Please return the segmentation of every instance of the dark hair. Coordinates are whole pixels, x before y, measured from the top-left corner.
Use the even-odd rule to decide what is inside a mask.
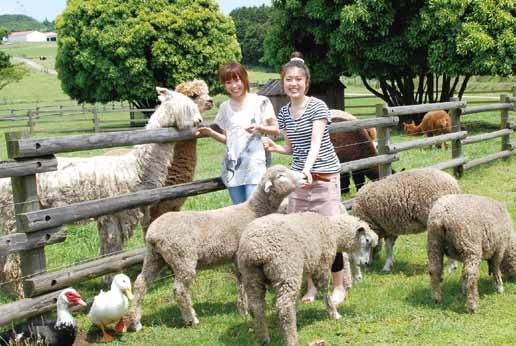
[[[293,51],[290,56],[290,61],[283,65],[280,72],[282,84],[283,89],[283,80],[286,74],[287,70],[291,69],[291,68],[295,67],[299,68],[303,70],[306,78],[306,85],[305,94],[307,93],[310,85],[310,71],[308,67],[304,62],[302,53],[298,51]]]
[[[221,67],[218,74],[220,83],[224,85],[228,81],[237,79],[241,80],[244,85],[244,89],[248,92],[250,91],[249,81],[247,72],[244,66],[239,63],[234,61],[230,61],[222,66]]]

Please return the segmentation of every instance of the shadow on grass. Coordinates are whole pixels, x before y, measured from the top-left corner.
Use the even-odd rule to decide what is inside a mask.
[[[457,313],[467,313],[466,302],[467,304],[466,295],[462,293],[462,289],[460,280],[446,280],[441,284],[441,288],[443,300],[440,304],[434,302],[431,297],[430,279],[428,277],[428,286],[415,288],[407,297],[405,301],[414,306],[424,307],[444,311],[449,311]],[[478,283],[480,306],[482,303],[482,298],[489,295],[496,294],[496,290],[492,279],[488,277],[480,277]]]
[[[426,264],[417,263],[415,258],[414,261],[404,261],[403,259],[397,260],[394,257],[394,264],[390,272],[385,272],[382,270],[385,263],[385,258],[379,257],[371,265],[363,266],[362,270],[365,275],[368,273],[374,273],[380,275],[390,275],[403,274],[407,276],[411,276],[420,275],[426,273],[428,269]]]

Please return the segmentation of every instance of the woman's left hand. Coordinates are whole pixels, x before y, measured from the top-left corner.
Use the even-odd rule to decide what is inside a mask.
[[[307,180],[305,184],[304,185],[305,187],[311,185],[313,183],[313,179],[311,174],[309,170],[303,170],[302,173],[306,176],[306,180]]]
[[[260,125],[256,124],[252,124],[248,127],[244,129],[249,133],[252,134],[256,132],[261,132],[261,128]]]

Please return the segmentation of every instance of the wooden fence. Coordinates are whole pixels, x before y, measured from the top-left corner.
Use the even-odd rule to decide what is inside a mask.
[[[196,195],[225,189],[219,177],[175,186],[141,191],[39,211],[36,187],[36,173],[56,170],[57,164],[54,154],[73,151],[157,142],[175,141],[193,138],[193,130],[179,131],[169,128],[153,130],[138,130],[122,133],[118,132],[51,138],[32,139],[18,133],[8,134],[7,147],[10,160],[0,163],[0,177],[11,177],[16,211],[17,233],[0,237],[0,255],[4,256],[10,253],[19,252],[22,259],[23,286],[27,298],[0,306],[0,325],[39,314],[52,308],[55,303],[56,291],[74,284],[96,277],[121,270],[126,267],[143,262],[143,249],[131,250],[52,272],[46,272],[45,247],[66,240],[62,227],[67,223],[113,213],[122,210],[151,204],[163,200]],[[379,156],[341,164],[342,173],[372,166],[379,165],[381,177],[391,174],[391,163],[398,160],[402,151],[447,141],[452,141],[452,159],[431,166],[440,169],[453,168],[456,175],[460,176],[464,170],[501,158],[506,158],[516,153],[516,142],[511,142],[511,135],[516,124],[509,121],[509,110],[516,111],[516,95],[502,95],[498,103],[474,106],[468,106],[466,101],[453,100],[452,102],[395,107],[377,105],[373,119],[337,123],[330,125],[330,131],[350,131],[362,128],[377,127]],[[390,129],[396,127],[400,116],[439,109],[448,109],[452,119],[453,133],[399,143],[391,143]],[[490,133],[473,136],[468,136],[466,131],[460,131],[461,118],[467,115],[486,111],[499,111],[501,129]],[[501,150],[493,154],[471,161],[462,155],[462,146],[489,140],[501,137]],[[351,200],[344,203],[348,208],[353,204]]]

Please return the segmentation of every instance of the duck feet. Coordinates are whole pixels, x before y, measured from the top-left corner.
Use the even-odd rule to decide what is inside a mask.
[[[117,323],[115,326],[115,331],[119,333],[125,333],[127,331],[127,327],[122,317]]]
[[[113,339],[113,337],[106,332],[103,325],[98,325],[103,335],[102,338],[102,342],[103,342],[107,343],[112,341]]]

